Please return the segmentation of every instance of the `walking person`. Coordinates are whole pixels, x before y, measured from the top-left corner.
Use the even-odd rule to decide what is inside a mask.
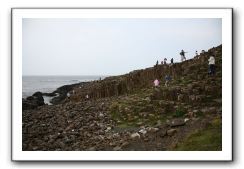
[[[215,75],[215,59],[213,55],[211,54],[208,60],[209,64],[209,75]]]
[[[159,87],[159,81],[160,80],[156,79],[154,81],[154,86],[155,88]]]
[[[169,82],[171,79],[172,78],[168,75],[166,75],[165,78],[165,87],[168,87],[169,86]]]

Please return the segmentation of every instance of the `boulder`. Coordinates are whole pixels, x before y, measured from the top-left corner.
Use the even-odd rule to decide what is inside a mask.
[[[140,133],[139,135],[136,131],[136,133],[131,134],[131,138],[134,139],[140,139]]]
[[[140,129],[138,132],[144,135],[147,133],[147,130],[143,128],[144,129]]]
[[[159,128],[149,127],[147,129],[148,132],[155,133],[159,130]]]
[[[31,96],[30,96],[25,99],[23,97],[22,102],[22,110],[33,109],[38,108],[36,107],[41,106],[45,104],[44,101],[43,97],[41,92],[37,92],[35,93]]]
[[[174,119],[170,121],[169,125],[172,127],[181,126],[185,125],[185,120],[180,118],[176,119]]]
[[[176,129],[170,129],[168,130],[167,131],[167,135],[171,136],[175,134],[177,131]]]

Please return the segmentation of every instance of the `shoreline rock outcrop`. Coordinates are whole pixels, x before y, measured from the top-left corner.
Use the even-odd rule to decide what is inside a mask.
[[[22,102],[22,110],[33,109],[37,108],[39,106],[43,106],[45,104],[44,101],[43,97],[41,92],[37,92],[35,93],[31,96],[30,96],[25,99],[23,97]]]

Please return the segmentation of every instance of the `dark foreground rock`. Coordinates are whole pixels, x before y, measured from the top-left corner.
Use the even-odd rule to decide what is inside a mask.
[[[38,108],[36,107],[41,106],[45,104],[44,101],[43,97],[41,92],[37,92],[35,93],[31,96],[30,96],[25,99],[23,97],[22,102],[22,110],[33,109]]]

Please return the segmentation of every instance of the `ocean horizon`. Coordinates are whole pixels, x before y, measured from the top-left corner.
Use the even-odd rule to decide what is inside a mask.
[[[26,76],[22,76],[22,98],[25,98],[32,95],[36,92],[39,91],[45,93],[50,93],[54,91],[58,88],[64,85],[74,84],[76,83],[92,81],[102,79],[109,76],[101,75],[80,75],[82,76],[76,75],[51,75],[24,75]]]

